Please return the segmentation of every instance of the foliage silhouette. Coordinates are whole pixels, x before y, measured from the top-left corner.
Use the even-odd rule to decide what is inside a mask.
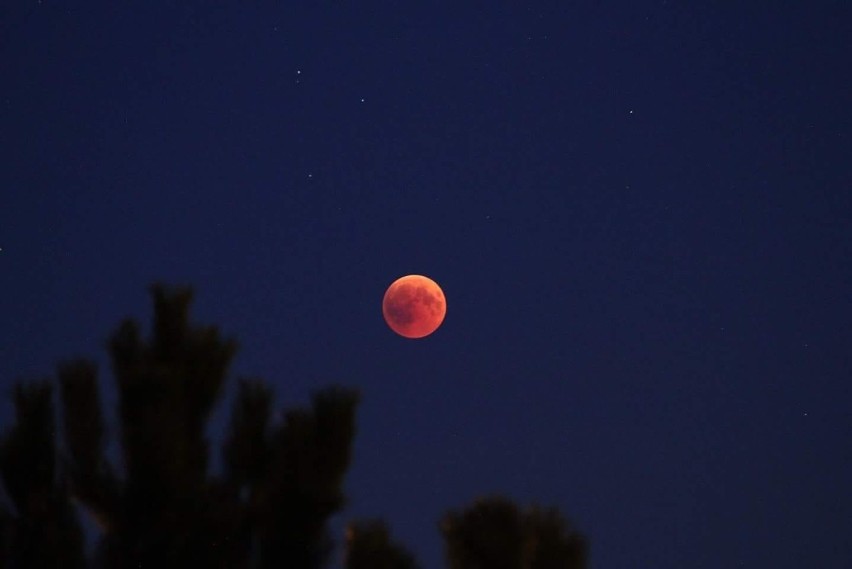
[[[544,510],[534,505],[524,512],[506,498],[497,496],[480,499],[462,513],[449,512],[442,521],[441,530],[445,539],[449,569],[487,569],[581,569],[587,565],[587,544],[585,538],[570,526],[556,509]]]
[[[120,469],[105,457],[107,435],[94,363],[82,359],[61,364],[58,369],[62,437],[57,437],[52,386],[48,380],[18,384],[12,393],[17,418],[0,443],[0,473],[7,500],[0,508],[0,567],[137,567],[320,568],[328,565],[334,545],[326,525],[346,504],[341,485],[350,462],[359,394],[355,390],[334,386],[315,392],[310,407],[287,411],[280,422],[273,421],[271,390],[259,379],[240,379],[233,404],[229,431],[222,445],[223,473],[211,476],[205,426],[221,395],[237,343],[221,338],[216,327],[189,325],[190,289],[152,285],[154,319],[151,337],[144,340],[135,321],[124,320],[108,342],[118,398],[117,413],[121,454]],[[570,529],[556,511],[520,511],[506,499],[494,498],[479,502],[461,514],[448,513],[442,525],[450,568],[584,568],[586,547],[583,537]],[[347,569],[414,569],[419,567],[409,552],[392,540],[384,522],[371,520],[348,524],[343,561]],[[75,503],[95,521],[100,533],[93,557],[87,564]]]
[[[359,522],[353,522],[348,525],[346,535],[346,569],[417,569],[418,566],[411,554],[401,546],[392,542],[387,527],[382,520],[366,520]]]
[[[46,380],[27,384],[19,384],[14,388],[13,397],[17,421],[0,443],[0,472],[6,493],[15,514],[4,509],[0,541],[5,549],[1,564],[12,567],[84,567],[82,533],[66,489],[66,480],[58,474],[53,442],[55,426],[51,386]]]

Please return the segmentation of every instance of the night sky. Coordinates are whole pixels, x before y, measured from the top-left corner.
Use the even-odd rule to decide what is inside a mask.
[[[107,403],[115,400],[105,348],[106,338],[126,315],[150,325],[150,282],[194,285],[193,318],[241,342],[232,377],[259,376],[273,384],[280,409],[307,403],[311,392],[334,382],[362,389],[354,460],[346,482],[349,504],[336,527],[355,517],[383,516],[428,569],[440,567],[443,557],[438,518],[484,494],[503,493],[520,502],[558,506],[590,539],[593,568],[852,567],[852,301],[852,6],[847,2],[505,2],[233,2],[64,3],[34,0],[2,3],[0,22],[0,386],[5,395],[16,379],[50,375],[59,360],[86,355],[99,361]],[[381,299],[391,281],[410,272],[438,281],[447,297],[447,319],[433,335],[413,341],[394,334],[382,320]],[[210,426],[214,441],[220,437],[229,413],[224,404]],[[3,398],[0,427],[12,421],[10,402]]]

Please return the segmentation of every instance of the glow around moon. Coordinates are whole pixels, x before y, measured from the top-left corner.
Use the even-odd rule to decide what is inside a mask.
[[[391,284],[385,293],[382,304],[383,315],[389,327],[398,334],[407,338],[420,338],[430,335],[442,324],[446,314],[446,300],[443,292],[436,282],[422,275],[407,275],[398,279]]]

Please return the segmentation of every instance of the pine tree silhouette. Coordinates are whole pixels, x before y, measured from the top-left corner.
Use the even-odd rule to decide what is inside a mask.
[[[445,539],[448,564],[450,569],[583,569],[587,562],[587,544],[585,538],[570,526],[556,509],[544,510],[534,505],[524,512],[504,496],[489,496],[479,500],[461,513],[449,512],[442,521],[441,530]]]
[[[360,522],[350,523],[347,528],[346,537],[346,569],[415,569],[419,567],[409,552],[404,548],[391,540],[386,524],[380,520],[365,520]]]
[[[221,337],[216,327],[189,324],[192,289],[153,285],[154,319],[151,337],[145,340],[133,319],[122,322],[108,344],[118,397],[117,414],[121,459],[117,467],[105,455],[107,436],[95,364],[84,359],[65,362],[58,369],[62,437],[57,437],[52,386],[48,380],[18,384],[12,392],[17,418],[0,442],[0,474],[7,499],[0,503],[0,567],[124,568],[153,567],[293,568],[316,569],[329,565],[334,543],[327,528],[329,520],[344,507],[343,479],[350,462],[359,393],[335,385],[314,393],[311,406],[287,411],[281,421],[273,421],[273,394],[259,379],[240,379],[233,403],[230,427],[222,446],[223,474],[211,475],[205,429],[212,410],[220,398],[237,343]],[[553,510],[520,512],[505,498],[478,503],[462,514],[448,514],[442,526],[451,568],[571,569],[585,567],[585,541]],[[348,524],[343,553],[346,569],[417,569],[415,559],[391,538],[384,522],[371,520]],[[100,533],[93,558],[87,564],[75,504],[95,521]]]
[[[314,394],[312,408],[290,411],[280,425],[270,422],[272,394],[260,381],[242,380],[235,400],[230,433],[225,445],[225,473],[219,477],[211,477],[205,427],[221,391],[237,344],[221,338],[215,327],[190,327],[187,314],[192,297],[190,289],[169,290],[154,285],[154,329],[149,341],[142,339],[137,323],[127,320],[114,333],[109,344],[113,374],[116,379],[123,475],[104,457],[105,431],[94,364],[81,359],[59,367],[64,437],[61,476],[57,468],[54,417],[49,383],[18,386],[15,395],[17,421],[0,448],[0,472],[16,514],[2,516],[7,556],[14,566],[83,566],[81,532],[72,511],[71,498],[88,510],[102,532],[95,565],[110,567],[323,567],[332,546],[326,528],[328,519],[344,506],[341,484],[350,460],[358,395],[354,390],[332,387]]]
[[[0,475],[13,512],[3,511],[0,540],[5,554],[0,564],[10,567],[67,567],[71,568],[84,567],[82,533],[66,489],[66,482],[57,470],[54,441],[55,425],[51,386],[46,380],[25,384],[19,384],[14,388],[13,397],[17,421],[0,443]]]

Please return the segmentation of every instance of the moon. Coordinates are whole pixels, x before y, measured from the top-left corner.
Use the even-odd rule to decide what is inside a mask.
[[[414,339],[431,335],[442,323],[446,314],[446,301],[443,291],[436,282],[425,276],[413,274],[401,277],[393,282],[385,293],[382,304],[382,310],[385,321],[392,330],[403,337]]]

